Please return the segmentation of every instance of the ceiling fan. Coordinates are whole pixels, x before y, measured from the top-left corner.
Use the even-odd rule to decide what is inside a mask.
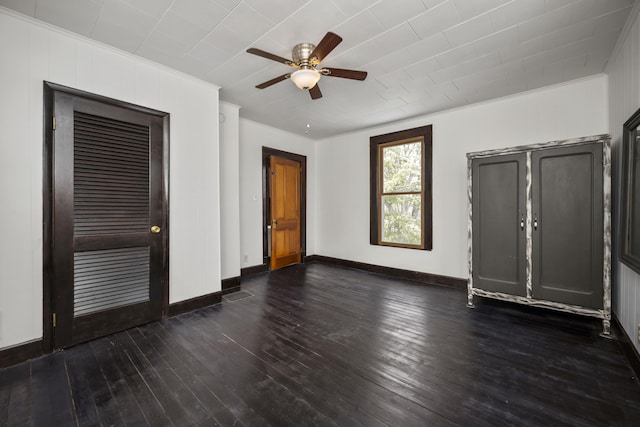
[[[328,67],[318,69],[317,67],[324,58],[344,40],[335,33],[328,32],[319,43],[317,46],[310,43],[298,43],[292,50],[292,60],[287,59],[256,48],[250,48],[246,52],[279,62],[297,69],[296,71],[279,76],[256,86],[259,89],[264,89],[272,85],[290,78],[295,83],[297,87],[304,90],[308,90],[312,99],[317,99],[323,96],[317,84],[321,76],[337,77],[363,81],[366,77],[368,72]]]

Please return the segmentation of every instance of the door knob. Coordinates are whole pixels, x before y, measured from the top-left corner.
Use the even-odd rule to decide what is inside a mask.
[[[275,221],[274,219],[273,224],[275,227],[278,223],[278,221],[276,220]]]
[[[152,226],[150,230],[151,230],[151,232],[155,234],[160,233],[161,229],[159,226],[155,225],[153,226]]]

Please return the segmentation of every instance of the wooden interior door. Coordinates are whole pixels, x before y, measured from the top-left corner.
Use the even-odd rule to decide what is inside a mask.
[[[301,195],[300,190],[301,166],[299,162],[292,160],[271,155],[270,162],[271,177],[270,182],[271,230],[271,269],[274,270],[282,267],[301,262],[300,225],[300,201]]]
[[[525,193],[526,183],[526,154],[516,154],[474,159],[472,165],[472,194],[473,266],[472,270],[474,287],[490,291],[506,293],[511,295],[526,296],[526,197]]]
[[[166,306],[168,279],[168,244],[164,155],[163,151],[166,115],[152,114],[123,106],[114,105],[63,91],[55,91],[53,95],[53,112],[56,124],[53,132],[51,164],[52,280],[54,324],[53,348],[61,348],[162,318]]]

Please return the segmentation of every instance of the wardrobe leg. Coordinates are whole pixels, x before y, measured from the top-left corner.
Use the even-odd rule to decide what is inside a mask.
[[[603,318],[603,330],[600,336],[604,338],[613,339],[613,337],[610,330],[610,319],[605,318],[604,320]]]

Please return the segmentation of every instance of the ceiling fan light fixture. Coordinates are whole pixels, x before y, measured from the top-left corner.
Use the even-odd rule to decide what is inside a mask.
[[[309,69],[299,69],[291,74],[290,78],[294,83],[297,87],[304,90],[313,88],[320,79],[321,75],[317,70]]]

